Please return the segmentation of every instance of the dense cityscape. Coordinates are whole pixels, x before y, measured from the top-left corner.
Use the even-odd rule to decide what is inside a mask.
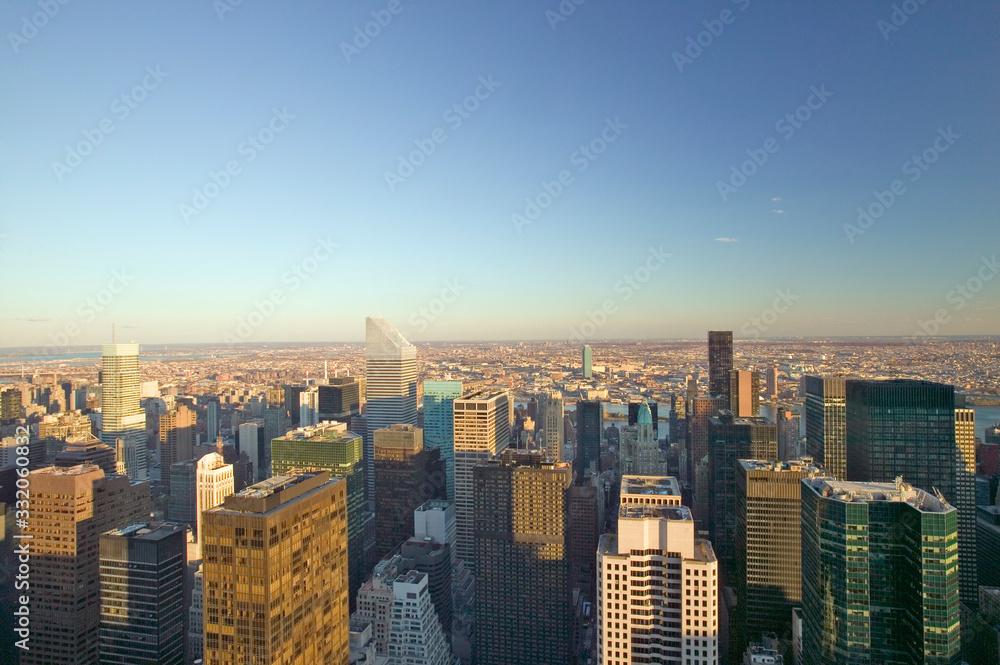
[[[0,363],[3,444],[0,448],[0,489],[6,510],[3,572],[5,661],[28,663],[295,663],[408,664],[564,663],[805,664],[863,662],[996,664],[1000,651],[1000,397],[996,340],[988,338],[735,340],[729,331],[709,331],[707,340],[440,343],[413,345],[387,320],[369,317],[364,344],[141,346],[133,341],[39,355],[39,349],[7,349]]]

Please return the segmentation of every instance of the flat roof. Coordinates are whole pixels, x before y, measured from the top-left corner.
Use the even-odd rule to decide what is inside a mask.
[[[634,504],[621,504],[619,511],[619,518],[630,519],[643,519],[647,518],[658,519],[664,519],[680,521],[693,521],[692,515],[689,509],[684,506],[677,506]]]
[[[621,490],[621,495],[655,495],[680,496],[679,485],[676,478],[671,476],[662,477],[652,476],[645,476],[627,475],[622,477]]]
[[[877,501],[906,503],[922,512],[933,513],[947,512],[954,509],[948,502],[921,489],[915,488],[899,479],[894,483],[875,483],[843,481],[828,477],[803,479],[803,482],[814,492],[822,497],[847,503],[864,503]]]

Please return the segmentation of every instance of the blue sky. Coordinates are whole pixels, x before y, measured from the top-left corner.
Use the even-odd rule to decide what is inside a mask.
[[[706,329],[733,329],[737,336],[911,335],[938,313],[940,334],[996,334],[1000,320],[1000,281],[990,260],[998,248],[998,5],[914,0],[894,13],[893,3],[697,2],[648,3],[587,0],[558,22],[559,2],[450,3],[416,0],[322,3],[235,2],[69,3],[44,17],[44,3],[17,0],[1,6],[0,83],[0,277],[5,285],[0,317],[0,346],[100,343],[110,338],[110,324],[141,343],[360,340],[366,315],[384,315],[415,340],[540,338],[701,337]],[[845,229],[895,181],[903,192],[859,235]],[[545,203],[544,182],[558,182],[561,171],[571,179],[531,224],[515,224],[530,199]],[[718,187],[753,154],[768,158],[723,199]],[[435,147],[406,178],[386,181],[419,143]],[[792,133],[777,123],[809,102],[814,89],[826,93]],[[576,151],[601,137],[609,122],[618,128],[593,160]],[[914,182],[908,160],[929,150],[934,159]],[[369,22],[388,17],[367,44],[354,38]],[[196,211],[196,190],[214,196]],[[465,101],[472,110],[459,117],[452,107]],[[646,264],[653,250],[670,258]],[[623,287],[626,275],[648,280]],[[83,142],[84,158],[67,157]],[[778,291],[793,297],[775,306]],[[958,284],[979,289],[956,295]]]

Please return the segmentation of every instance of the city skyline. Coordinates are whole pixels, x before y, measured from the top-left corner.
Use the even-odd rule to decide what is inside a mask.
[[[0,173],[6,206],[0,228],[0,277],[17,282],[20,257],[35,256],[41,230],[47,265],[70,268],[37,272],[29,289],[10,291],[0,321],[0,345],[42,345],[62,333],[69,343],[101,343],[112,320],[125,335],[159,342],[255,342],[358,338],[355,322],[374,311],[396,322],[408,339],[565,339],[594,319],[605,321],[583,339],[693,337],[708,329],[733,329],[735,336],[912,335],[926,327],[950,334],[985,334],[998,327],[993,175],[995,86],[989,85],[1000,52],[991,31],[997,7],[920,4],[914,14],[894,19],[891,0],[860,7],[776,6],[740,0],[713,7],[589,5],[564,14],[557,3],[455,8],[433,3],[395,8],[310,3],[294,8],[246,4],[64,7],[37,28],[33,2],[8,3],[0,16],[11,28],[4,72],[12,97],[2,110],[10,127]],[[480,269],[483,246],[511,266],[501,281]],[[337,318],[316,306],[348,276],[360,276],[338,298]],[[537,284],[573,285],[553,300]],[[378,237],[379,270],[370,269],[372,237]],[[699,289],[677,289],[677,281],[696,275]],[[183,315],[162,304],[184,301]]]

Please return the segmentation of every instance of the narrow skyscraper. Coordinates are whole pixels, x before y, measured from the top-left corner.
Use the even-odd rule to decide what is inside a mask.
[[[582,375],[584,379],[588,379],[592,378],[592,351],[590,345],[584,345],[582,351]]]
[[[164,493],[169,495],[171,487],[170,470],[172,464],[192,459],[195,442],[196,420],[195,413],[183,405],[181,405],[160,416],[160,458],[161,480]]]
[[[709,387],[708,393],[712,396],[722,396],[727,405],[730,401],[730,373],[733,368],[733,340],[732,331],[708,331]]]
[[[510,438],[509,411],[510,407],[506,391],[489,389],[470,393],[454,401],[454,425],[456,469],[455,504],[457,554],[475,571],[475,539],[473,470],[476,465],[490,459],[508,446]]]
[[[601,402],[597,400],[580,400],[576,406],[576,425],[577,445],[573,462],[574,476],[581,479],[586,473],[598,473],[600,469],[600,447],[603,430],[603,407]]]
[[[148,476],[148,456],[146,434],[146,414],[140,403],[139,374],[139,344],[104,344],[102,354],[102,375],[101,396],[102,425],[101,440],[117,451],[116,438],[124,442],[124,461],[126,472],[133,481],[145,481]]]
[[[847,416],[846,397],[846,377],[835,377],[804,376],[807,449],[809,455],[833,477],[843,480],[847,478],[846,421]]]
[[[753,417],[759,415],[760,405],[760,373],[755,370],[732,370],[730,374],[730,409],[736,417]]]
[[[438,448],[445,463],[447,480],[447,493],[449,501],[455,499],[455,461],[454,438],[454,400],[462,397],[462,381],[424,381],[423,386],[424,434],[424,445],[429,448]]]
[[[562,461],[564,457],[565,428],[564,423],[564,408],[562,394],[558,391],[551,391],[544,396],[542,402],[544,437],[540,444],[543,453],[554,461]]]
[[[366,471],[366,497],[371,502],[374,497],[374,441],[372,433],[376,430],[386,428],[394,424],[406,424],[417,425],[417,380],[416,347],[411,344],[384,318],[367,317],[366,322],[366,339],[365,358],[366,362],[365,383],[367,427],[368,433],[365,437],[364,459]]]

